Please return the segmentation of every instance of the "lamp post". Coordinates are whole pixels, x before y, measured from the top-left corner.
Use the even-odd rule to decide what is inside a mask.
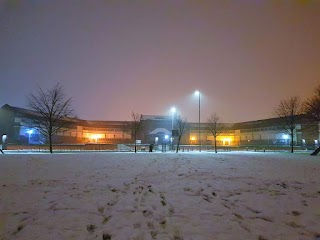
[[[201,153],[201,141],[200,126],[200,104],[201,94],[199,90],[198,90],[196,91],[195,92],[196,96],[198,96],[199,104],[199,120],[198,125],[199,123],[198,130],[198,136],[199,150]]]
[[[174,107],[171,108],[172,116],[172,131],[174,128],[174,116],[176,112],[176,108]]]
[[[171,131],[172,129],[171,133],[171,137],[172,151],[174,148],[174,143],[173,142],[174,138],[173,134],[174,126],[174,117],[176,112],[176,108],[174,107],[171,108],[172,116],[172,127]]]
[[[165,135],[164,138],[164,152],[166,152],[166,148],[168,140],[169,140],[169,136],[167,135]]]
[[[31,135],[33,132],[32,128],[31,130],[29,130],[27,131],[28,135],[28,144],[30,144],[30,139]]]

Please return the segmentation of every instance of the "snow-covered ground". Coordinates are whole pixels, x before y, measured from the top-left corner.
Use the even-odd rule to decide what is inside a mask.
[[[75,239],[117,239],[121,240],[132,239],[150,239],[199,240],[203,239],[258,240],[269,239],[311,240],[320,239],[320,156],[312,157],[305,154],[228,152],[219,154],[209,153],[90,153],[58,154],[10,154],[0,155],[0,240],[17,239],[33,240],[40,239],[48,240]]]

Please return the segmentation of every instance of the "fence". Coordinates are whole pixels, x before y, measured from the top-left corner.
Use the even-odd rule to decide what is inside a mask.
[[[127,152],[134,151],[134,144],[53,144],[53,151],[106,151],[123,152]],[[292,147],[288,146],[272,146],[268,145],[264,146],[256,146],[253,145],[249,146],[218,146],[216,150],[221,151],[266,151],[290,151]],[[7,150],[24,151],[45,152],[49,150],[49,145],[20,145],[8,144]],[[158,152],[168,152],[176,150],[176,146],[166,145],[157,145],[153,147],[153,151]],[[200,145],[180,145],[179,152],[196,152],[200,150]],[[137,144],[137,151],[142,152],[149,151],[149,144]],[[201,151],[208,152],[214,151],[214,145],[201,145]],[[298,146],[294,146],[294,150],[305,150]]]

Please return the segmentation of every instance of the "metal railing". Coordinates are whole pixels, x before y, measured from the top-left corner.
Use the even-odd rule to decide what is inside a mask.
[[[126,143],[122,144],[53,144],[53,151],[63,152],[74,151],[98,151],[121,152],[134,152],[134,144],[129,144]],[[291,147],[290,146],[262,145],[252,145],[248,146],[217,146],[217,151],[221,152],[234,151],[254,151],[258,152],[275,151],[273,152],[282,151],[290,151]],[[7,144],[7,150],[18,151],[45,152],[49,151],[49,145],[27,145]],[[153,145],[153,152],[174,152],[176,149],[176,145],[172,147],[172,145]],[[198,145],[180,145],[179,152],[195,152],[200,150]],[[142,152],[148,152],[150,145],[148,144],[137,144],[137,151]],[[208,152],[214,151],[214,145],[201,145],[201,151]],[[300,146],[294,146],[294,151],[301,150],[305,150],[307,149]],[[316,147],[309,149],[310,150],[314,150]]]

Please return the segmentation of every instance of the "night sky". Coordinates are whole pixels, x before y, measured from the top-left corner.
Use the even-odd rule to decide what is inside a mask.
[[[264,1],[226,0],[216,1],[142,0],[132,1],[110,0],[98,1],[32,0],[26,1],[12,0],[0,0],[0,105],[8,104],[19,107],[26,107],[26,95],[38,86],[49,88],[60,82],[64,87],[66,94],[73,98],[73,105],[78,118],[93,120],[129,120],[131,111],[147,114],[169,114],[171,106],[176,106],[181,114],[190,121],[198,121],[198,98],[193,94],[196,89],[202,91],[201,118],[205,121],[210,114],[216,112],[227,122],[240,122],[273,117],[274,109],[281,99],[296,95],[300,96],[304,99],[312,94],[313,88],[320,80],[320,1]]]

